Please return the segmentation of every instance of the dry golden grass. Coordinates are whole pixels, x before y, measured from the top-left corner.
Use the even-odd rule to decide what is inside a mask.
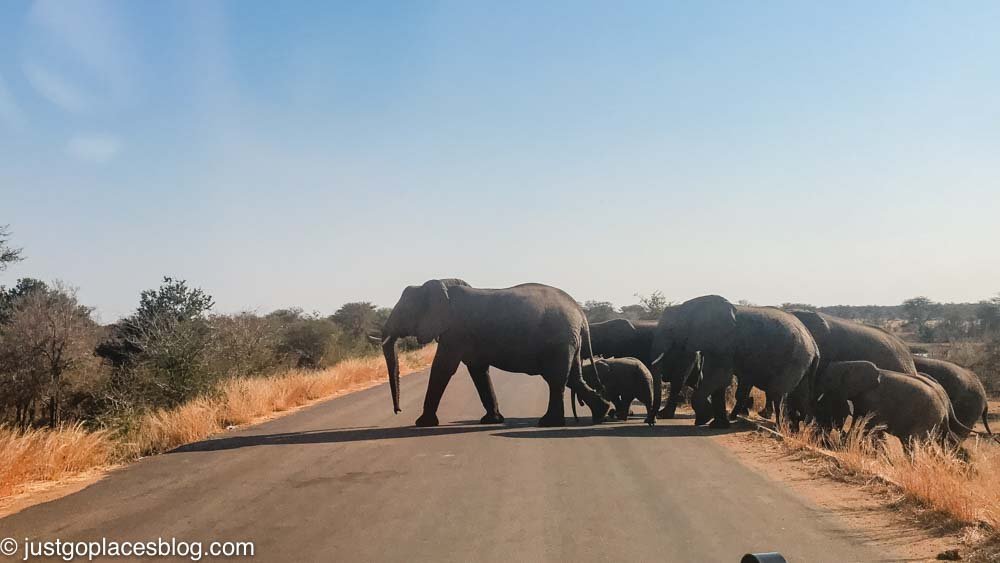
[[[993,442],[974,437],[964,442],[964,453],[949,450],[934,442],[915,442],[907,452],[895,438],[880,439],[863,430],[864,424],[857,424],[852,431],[843,436],[835,433],[828,442],[811,426],[794,435],[786,427],[780,428],[785,449],[813,454],[828,461],[823,468],[832,477],[858,477],[864,479],[878,478],[905,497],[960,523],[971,525],[985,525],[989,530],[987,535],[990,540],[1000,539],[1000,448]]]
[[[105,431],[89,432],[78,425],[49,429],[20,431],[0,427],[0,498],[16,493],[27,483],[38,481],[52,481],[96,467],[103,466],[111,462],[114,446]]]
[[[22,491],[31,483],[57,480],[114,463],[170,450],[184,444],[203,439],[229,426],[249,423],[277,412],[285,411],[322,398],[328,398],[387,381],[386,366],[380,356],[345,360],[330,368],[320,371],[294,371],[266,378],[239,378],[223,381],[211,396],[198,398],[173,409],[160,410],[144,415],[130,432],[115,441],[107,431],[88,432],[79,425],[54,429],[16,431],[0,427],[0,500]],[[432,345],[400,356],[400,371],[405,374],[429,366],[437,347]]]

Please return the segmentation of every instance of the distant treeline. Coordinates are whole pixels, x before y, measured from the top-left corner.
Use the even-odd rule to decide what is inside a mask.
[[[260,377],[291,369],[322,369],[346,358],[374,354],[379,349],[367,336],[378,331],[390,311],[366,302],[348,302],[329,315],[306,313],[299,308],[282,309],[264,315],[253,312],[213,314],[213,297],[181,280],[165,277],[159,288],[142,291],[136,311],[115,323],[103,326],[93,320],[93,309],[80,303],[73,288],[24,277],[9,288],[0,285],[0,422],[24,428],[74,422],[125,430],[143,414],[156,409],[173,407],[197,397],[214,393],[221,381],[233,377]],[[403,342],[404,349],[416,345],[408,339]]]

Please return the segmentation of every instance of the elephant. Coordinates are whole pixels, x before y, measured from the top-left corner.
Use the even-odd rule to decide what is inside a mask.
[[[382,329],[382,348],[387,367],[394,412],[399,413],[399,364],[394,343],[400,338],[414,335],[421,345],[437,339],[438,347],[433,360],[422,413],[416,421],[416,426],[435,426],[439,424],[437,413],[441,398],[460,362],[466,364],[486,413],[479,422],[486,424],[504,422],[489,375],[490,366],[506,371],[542,376],[549,387],[548,409],[539,421],[540,426],[561,426],[565,424],[563,395],[566,385],[576,391],[591,409],[593,423],[601,423],[613,406],[583,381],[581,351],[585,350],[592,360],[589,326],[580,305],[562,290],[541,284],[529,283],[503,289],[481,289],[453,280],[449,284],[434,278],[419,286],[406,287]]]
[[[832,363],[817,377],[816,388],[819,393],[832,395],[839,400],[850,401],[854,408],[854,422],[869,414],[873,415],[869,425],[885,425],[887,432],[897,437],[907,448],[911,439],[928,437],[944,442],[948,440],[959,443],[962,439],[950,430],[958,424],[954,417],[954,412],[943,388],[936,382],[928,377],[897,372],[880,368],[870,361],[845,361]]]
[[[935,380],[946,392],[952,404],[955,415],[958,420],[965,428],[955,428],[951,430],[963,439],[969,435],[965,430],[970,429],[981,419],[988,434],[993,435],[988,424],[988,406],[985,389],[977,375],[971,371],[956,364],[941,360],[915,356],[913,360],[917,370]]]
[[[653,340],[658,321],[630,321],[626,319],[613,319],[590,324],[593,350],[596,355],[610,358],[615,357],[620,358],[629,357],[639,359],[651,373],[656,372],[651,354]],[[683,368],[673,369],[668,372],[673,379],[676,375],[677,382],[671,381],[670,399],[667,406],[660,411],[659,418],[673,418],[682,384],[695,389],[700,378],[700,356],[696,353],[688,357],[691,361]]]
[[[726,428],[730,424],[725,410],[725,391],[735,373],[748,395],[750,386],[761,388],[778,408],[778,414],[786,396],[792,394],[791,400],[801,411],[810,412],[811,385],[819,360],[819,351],[814,341],[802,323],[792,315],[775,308],[736,306],[719,295],[706,295],[665,309],[660,318],[654,340],[652,354],[657,358],[658,372],[655,382],[663,372],[691,362],[694,352],[700,352],[702,357],[702,379],[692,399],[696,426],[711,421],[711,428]]]
[[[916,376],[917,370],[907,345],[900,339],[881,329],[815,311],[791,311],[792,315],[799,319],[812,336],[819,348],[821,358],[817,374],[821,374],[832,362],[863,360],[870,361],[880,368]],[[846,401],[834,401],[831,394],[816,403],[817,421],[821,427],[842,429],[850,410]]]
[[[651,425],[655,424],[655,410],[653,410],[653,393],[654,385],[652,375],[642,362],[635,358],[627,357],[625,358],[600,358],[583,364],[583,380],[592,386],[604,385],[603,396],[612,402],[618,419],[624,421],[628,419],[630,405],[636,399],[646,406],[647,412],[645,423]],[[576,418],[576,394],[571,390],[571,402],[574,418]]]
[[[630,321],[626,319],[614,319],[590,324],[592,347],[595,355],[607,358],[624,358],[629,357],[639,359],[650,371],[652,368],[651,347],[657,324],[656,321]]]

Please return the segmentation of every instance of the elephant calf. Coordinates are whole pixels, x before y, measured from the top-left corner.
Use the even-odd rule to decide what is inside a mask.
[[[898,437],[906,447],[913,438],[958,439],[949,429],[955,426],[954,414],[947,396],[941,386],[929,378],[881,369],[870,361],[847,361],[831,363],[817,378],[817,390],[820,394],[831,395],[836,400],[849,401],[853,404],[855,421],[868,414],[873,414],[871,425],[884,424],[890,434]]]
[[[928,375],[942,386],[951,400],[956,417],[965,428],[960,427],[952,430],[961,437],[967,437],[968,431],[981,419],[988,433],[992,435],[988,422],[987,396],[984,387],[976,374],[969,370],[951,362],[921,357],[917,356],[913,358],[917,369],[920,373]]]
[[[654,391],[653,376],[641,361],[635,358],[619,358],[597,359],[592,362],[586,360],[583,364],[583,379],[591,386],[600,389],[603,384],[602,395],[614,405],[618,420],[627,421],[630,406],[636,398],[647,408],[646,424],[655,424],[655,415],[653,395]],[[576,416],[576,403],[575,392],[571,391],[571,399],[574,416]]]

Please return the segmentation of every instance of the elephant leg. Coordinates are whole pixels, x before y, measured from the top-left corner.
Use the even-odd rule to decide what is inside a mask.
[[[596,391],[586,384],[582,377],[582,363],[579,349],[573,351],[573,356],[570,362],[568,375],[561,375],[562,385],[568,385],[585,402],[592,412],[592,423],[597,424],[602,423],[614,407]],[[552,402],[553,397],[550,396],[550,411],[557,405],[560,419],[563,413],[562,392],[561,387],[558,404]]]
[[[439,422],[436,413],[445,390],[452,376],[457,369],[460,362],[459,354],[446,349],[444,351],[440,345],[432,363],[430,377],[424,401],[423,412],[417,420],[416,425],[422,427],[437,426]]]
[[[488,365],[477,365],[473,366],[467,366],[471,377],[474,383],[486,413],[480,420],[480,424],[494,424],[504,422],[504,418],[499,410],[496,395],[490,378]]]
[[[712,393],[711,399],[713,414],[713,419],[709,426],[714,429],[722,429],[731,427],[726,411],[725,404],[726,386]]]
[[[555,375],[542,375],[548,385],[550,394],[548,407],[546,412],[539,421],[539,426],[548,427],[565,426],[565,417],[563,399],[566,382],[565,377],[561,378]]]
[[[782,416],[782,411],[785,404],[785,394],[771,393],[767,393],[768,401],[773,410],[775,418],[775,428],[780,428]]]
[[[738,380],[734,406],[729,416],[730,420],[735,420],[740,416],[749,416],[749,409],[748,404],[752,387],[749,383],[744,381],[745,377]]]
[[[733,372],[733,364],[731,358],[712,356],[705,359],[703,366],[703,379],[694,393],[691,402],[696,414],[695,425],[702,425],[707,423],[713,418],[711,410],[715,408],[717,415],[720,410],[725,420],[725,410],[724,393],[723,400],[716,401],[714,407],[709,401],[709,397],[720,391],[724,391],[731,381]]]
[[[634,398],[627,394],[623,394],[616,404],[616,415],[619,420],[626,421],[631,414],[630,407]]]
[[[617,412],[616,413],[621,420],[625,420],[630,416],[634,416],[631,407],[635,398],[635,394],[630,391],[625,392],[621,393],[617,396],[617,401],[612,400],[612,404],[616,404],[616,411],[623,410],[624,414]],[[618,409],[619,403],[622,408]]]
[[[670,419],[674,418],[680,393],[687,374],[676,374],[671,374],[669,395],[666,404],[657,415],[657,418],[664,419]]]

